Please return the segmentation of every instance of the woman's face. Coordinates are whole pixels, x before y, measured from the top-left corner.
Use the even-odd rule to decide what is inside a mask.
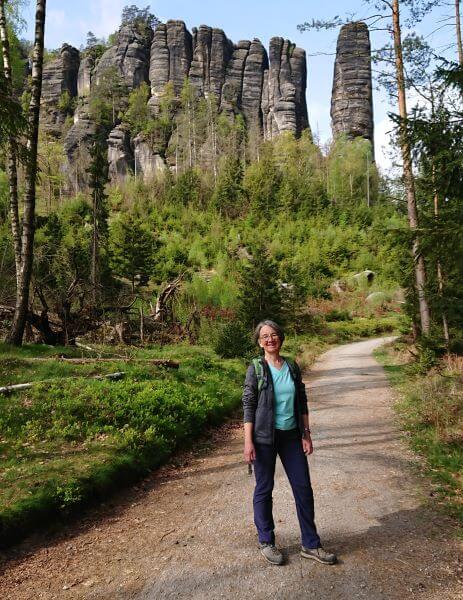
[[[260,330],[259,339],[259,344],[261,348],[270,353],[278,351],[281,347],[281,341],[276,332],[271,326],[266,325]]]

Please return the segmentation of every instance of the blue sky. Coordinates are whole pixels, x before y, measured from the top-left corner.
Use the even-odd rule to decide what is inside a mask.
[[[203,24],[222,28],[231,40],[259,38],[268,49],[268,40],[274,35],[288,38],[307,51],[308,59],[308,86],[307,97],[310,124],[313,132],[319,134],[321,142],[326,142],[330,136],[330,101],[337,30],[300,33],[297,29],[297,24],[313,18],[327,18],[337,14],[342,15],[346,14],[346,2],[335,0],[324,2],[309,0],[232,0],[225,2],[218,0],[141,0],[85,0],[73,1],[47,0],[46,43],[47,48],[55,48],[66,42],[78,47],[85,42],[86,34],[90,29],[99,37],[108,35],[118,28],[122,7],[127,4],[135,4],[140,7],[150,6],[151,11],[162,20],[183,19],[189,28]],[[385,168],[389,167],[389,158],[383,150],[387,145],[390,126],[386,113],[390,108],[382,93],[376,92],[374,98],[376,137],[376,156],[379,164]],[[447,9],[438,12],[419,26],[419,31],[429,35],[428,41],[436,45],[444,45],[454,34],[451,28],[432,35],[432,31],[437,27],[437,20],[451,10]],[[351,0],[347,8],[350,13],[355,12],[357,19],[372,13],[369,8],[362,0]],[[31,1],[25,15],[28,26],[25,37],[33,38],[33,15],[35,2]],[[379,45],[381,33],[372,33],[372,45]]]

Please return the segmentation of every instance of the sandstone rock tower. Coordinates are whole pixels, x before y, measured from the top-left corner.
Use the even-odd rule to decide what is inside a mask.
[[[335,138],[342,134],[346,134],[350,138],[363,137],[373,142],[373,109],[371,63],[371,50],[368,26],[362,22],[347,23],[342,27],[338,37],[331,106],[332,130]]]

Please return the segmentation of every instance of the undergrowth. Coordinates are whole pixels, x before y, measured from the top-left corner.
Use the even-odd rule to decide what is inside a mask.
[[[400,393],[396,408],[404,429],[408,432],[411,448],[425,459],[425,470],[435,484],[437,496],[444,507],[463,523],[463,360],[455,356],[443,358],[425,374],[416,365],[402,343],[397,343],[391,348],[378,351],[377,356],[384,365],[392,383]]]

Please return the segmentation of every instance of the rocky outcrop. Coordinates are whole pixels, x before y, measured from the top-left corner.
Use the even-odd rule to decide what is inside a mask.
[[[268,58],[266,50],[258,39],[254,39],[250,45],[244,68],[241,101],[241,107],[248,129],[256,131],[262,130],[263,124],[262,107],[262,94],[264,82],[264,74],[268,67]]]
[[[157,153],[153,151],[142,135],[138,135],[133,140],[135,168],[135,176],[142,176],[145,182],[152,180],[156,177],[162,176],[168,168],[163,158]]]
[[[95,124],[90,117],[88,107],[88,100],[84,99],[78,107],[74,115],[74,123],[68,132],[64,140],[64,148],[66,155],[67,161],[65,169],[70,188],[73,192],[77,192],[88,187],[89,176],[86,170],[90,163],[90,157],[89,152],[96,130]]]
[[[338,37],[331,107],[332,128],[334,138],[345,133],[349,138],[362,137],[373,141],[373,111],[371,61],[371,50],[368,26],[362,22],[354,22],[343,26]]]
[[[151,48],[151,58],[149,74],[152,96],[149,103],[156,114],[159,104],[159,100],[163,93],[168,82],[172,82],[175,94],[179,95],[184,84],[185,78],[188,76],[192,59],[192,38],[183,21],[170,20],[165,24],[159,24],[154,32]]]
[[[270,45],[270,60],[260,40],[243,40],[234,45],[221,30],[202,25],[190,35],[182,21],[170,21],[157,26],[152,39],[150,74],[152,96],[150,103],[156,113],[160,98],[168,82],[172,82],[175,93],[178,97],[187,76],[199,96],[215,95],[220,110],[231,117],[242,112],[248,128],[261,130],[269,140],[283,131],[290,131],[298,135],[308,126],[308,120],[305,94],[307,77],[305,52],[287,40],[272,38]]]
[[[108,139],[108,165],[109,163],[108,175],[111,182],[120,182],[124,180],[129,173],[133,172],[133,163],[134,159],[130,143],[130,136],[127,130],[120,126],[118,126],[110,132]]]
[[[222,92],[221,110],[232,115],[240,113],[243,87],[243,80],[246,61],[250,51],[251,42],[247,40],[239,41],[235,46],[233,53],[228,63],[225,75],[225,80]]]
[[[307,77],[305,52],[287,40],[280,38],[271,38],[269,55],[259,39],[238,41],[235,45],[222,30],[203,25],[189,33],[183,21],[170,20],[157,26],[154,32],[148,27],[144,30],[132,24],[122,26],[118,33],[117,42],[96,61],[91,53],[85,53],[79,65],[77,50],[64,46],[55,64],[49,68],[49,84],[45,83],[45,95],[55,107],[63,89],[68,89],[71,96],[79,95],[80,103],[75,115],[74,123],[65,138],[65,148],[68,159],[68,173],[74,189],[85,187],[88,179],[85,169],[90,161],[89,150],[95,130],[88,108],[93,88],[109,70],[118,72],[130,91],[144,82],[149,82],[151,90],[149,104],[154,115],[158,117],[162,97],[168,83],[176,99],[168,106],[173,116],[179,107],[182,89],[187,77],[197,97],[215,97],[219,110],[232,119],[237,115],[243,116],[252,137],[261,134],[268,140],[283,132],[288,131],[298,135],[309,126],[305,94]],[[108,140],[109,177],[114,181],[123,179],[131,170],[149,180],[170,167],[165,163],[175,159],[171,156],[165,159],[164,154],[169,144],[170,131],[160,128],[157,142],[154,131],[149,142],[140,135],[131,141],[123,126],[117,126],[110,132]],[[75,56],[73,75],[68,77],[65,65],[71,62],[70,57]],[[199,151],[207,157],[207,142]]]
[[[308,117],[305,93],[307,76],[305,50],[296,47],[290,41],[277,37],[270,39],[269,58],[269,69],[265,72],[262,102],[264,137],[270,139],[285,131],[289,131],[299,135],[303,129],[308,128]]]
[[[191,83],[197,90],[198,94],[206,96],[210,94],[214,94],[220,104],[222,90],[225,80],[226,67],[233,53],[233,43],[229,40],[221,29],[214,29],[205,25],[201,25],[199,29],[193,28],[193,57],[189,73],[189,78]]]
[[[41,107],[42,115],[42,126],[47,133],[59,136],[67,113],[68,108],[63,101],[65,93],[69,101],[77,95],[77,78],[79,69],[80,57],[79,51],[75,48],[67,44],[63,44],[59,52],[57,57],[45,65],[43,70],[42,89]]]
[[[143,82],[149,82],[150,49],[153,33],[151,29],[147,28],[142,32],[134,25],[129,24],[121,27],[117,36],[117,44],[108,49],[101,57],[96,66],[94,74],[94,82],[97,84],[103,73],[109,69],[117,69],[125,83],[130,90],[136,88]]]
[[[90,94],[93,71],[95,66],[95,62],[93,56],[89,55],[81,59],[80,65],[78,73],[77,86],[77,92],[79,97],[87,96]]]

